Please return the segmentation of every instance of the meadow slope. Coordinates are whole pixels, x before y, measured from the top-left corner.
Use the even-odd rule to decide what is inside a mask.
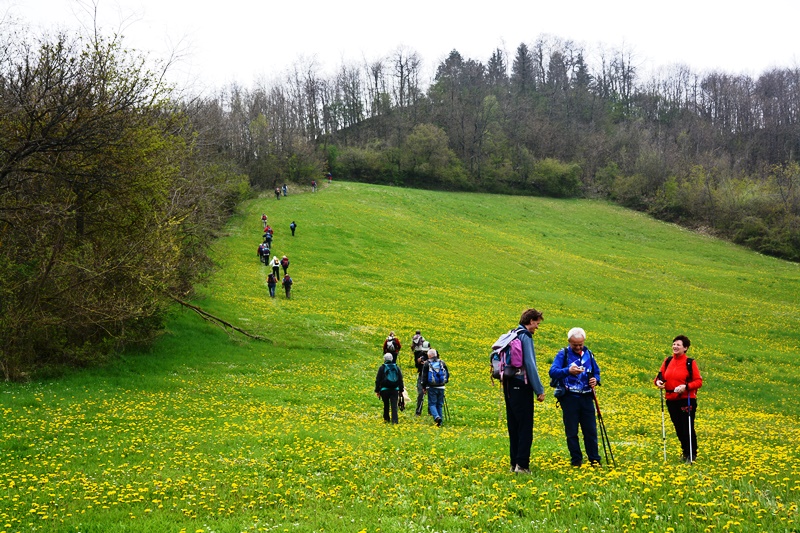
[[[81,371],[54,381],[2,385],[0,451],[0,531],[165,531],[174,532],[305,531],[662,531],[797,531],[800,494],[800,420],[796,407],[800,329],[800,267],[599,202],[434,192],[336,182],[317,192],[256,199],[244,205],[214,249],[220,269],[199,291],[198,305],[268,339],[262,343],[220,330],[187,310],[175,308],[164,334],[151,349],[127,352],[109,367]],[[618,467],[570,469],[560,417],[551,395],[537,406],[531,476],[509,475],[501,391],[488,380],[488,347],[529,306],[544,311],[545,319],[535,337],[542,378],[571,326],[582,326],[602,369],[601,404]],[[452,417],[442,429],[406,411],[397,427],[384,426],[373,388],[383,337],[393,329],[406,344],[399,359],[414,397],[408,344],[417,327],[439,349],[454,375],[446,393]],[[704,378],[698,414],[699,460],[693,467],[680,464],[678,442],[668,427],[668,462],[662,460],[660,396],[650,381],[678,333],[689,335]],[[276,231],[273,252],[290,256],[294,299],[268,298],[265,267],[256,258],[263,211]],[[291,237],[288,224],[298,222],[297,236]]]

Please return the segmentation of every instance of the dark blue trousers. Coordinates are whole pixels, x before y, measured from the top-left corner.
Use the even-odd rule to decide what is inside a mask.
[[[583,435],[584,447],[590,462],[600,462],[598,447],[597,428],[595,414],[595,406],[592,394],[575,394],[568,391],[560,400],[565,428],[566,440],[572,465],[582,465],[583,457],[579,443],[578,432],[579,427]]]

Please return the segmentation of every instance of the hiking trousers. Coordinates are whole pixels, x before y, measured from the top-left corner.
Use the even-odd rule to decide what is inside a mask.
[[[508,428],[510,464],[511,468],[517,466],[522,469],[530,469],[530,452],[532,444],[534,419],[534,394],[531,386],[516,378],[511,378],[503,381],[503,386]]]
[[[584,447],[590,463],[600,463],[600,458],[598,448],[597,430],[595,414],[595,407],[592,394],[579,394],[568,392],[560,399],[567,444],[573,466],[581,465],[583,458],[579,442],[578,433],[579,426],[583,435]]]
[[[383,401],[383,417],[385,422],[390,422],[390,410],[391,412],[391,423],[396,424],[398,423],[398,406],[399,390],[381,390],[380,394]]]
[[[689,458],[689,449],[690,437],[691,443],[692,461],[697,457],[697,437],[695,431],[695,422],[697,406],[697,402],[696,398],[691,398],[691,432],[689,426],[689,415],[687,401],[686,399],[674,400],[667,400],[666,403],[669,414],[682,448],[682,454],[684,458]]]
[[[427,390],[429,411],[432,417],[439,420],[443,419],[443,408],[445,392],[445,387],[438,388],[436,387],[432,387]]]

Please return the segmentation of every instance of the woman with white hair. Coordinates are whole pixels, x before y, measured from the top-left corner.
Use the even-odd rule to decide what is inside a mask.
[[[583,435],[584,447],[591,466],[600,466],[594,400],[594,387],[600,384],[600,370],[592,353],[584,344],[586,337],[585,330],[577,327],[569,330],[567,336],[569,345],[558,352],[549,371],[552,386],[556,387],[556,393],[561,405],[567,445],[570,455],[572,466],[581,467],[583,459],[578,437],[579,426]]]

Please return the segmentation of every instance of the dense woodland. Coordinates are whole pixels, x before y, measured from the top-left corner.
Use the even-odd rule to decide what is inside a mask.
[[[306,183],[330,170],[336,178],[415,187],[571,197],[600,197],[733,240],[769,255],[800,261],[800,68],[764,71],[758,78],[715,72],[698,74],[678,65],[641,80],[631,54],[624,50],[594,51],[548,36],[518,47],[512,58],[497,49],[483,62],[452,51],[427,80],[420,56],[406,47],[364,64],[343,64],[335,74],[325,76],[314,62],[298,62],[281,78],[249,88],[233,85],[211,96],[177,95],[164,80],[167,64],[155,64],[124,48],[117,38],[65,35],[36,37],[24,32],[5,31],[0,50],[0,363],[5,379],[20,379],[31,369],[90,364],[130,342],[145,342],[160,330],[164,311],[177,299],[190,297],[193,285],[210,271],[207,247],[237,204],[250,193],[285,182]]]

